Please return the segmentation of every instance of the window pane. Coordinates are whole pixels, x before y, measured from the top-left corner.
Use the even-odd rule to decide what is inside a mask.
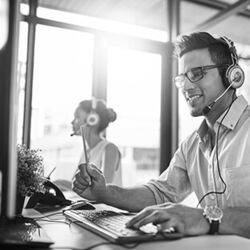
[[[26,15],[30,14],[29,13],[29,5],[24,3],[21,3],[20,8],[20,10],[21,14]]]
[[[78,14],[70,12],[52,9],[48,8],[38,7],[37,13],[38,17],[46,18],[47,19],[59,21],[92,28],[110,32],[114,33],[131,35],[131,36],[144,38],[147,39],[165,42],[167,39],[167,32],[157,29],[149,28],[121,22],[110,20],[106,18],[100,18],[82,14]]]
[[[92,83],[92,69],[93,39],[92,35],[69,30],[39,25],[37,27],[35,50],[34,75],[32,113],[31,146],[34,148],[40,148],[45,159],[45,170],[47,175],[56,166],[56,170],[51,177],[54,179],[62,178],[67,179],[71,178],[77,166],[82,148],[81,141],[79,138],[69,137],[72,132],[70,123],[73,119],[74,110],[81,100],[91,97]]]
[[[108,76],[107,99],[107,104],[117,112],[117,120],[109,126],[107,133],[107,138],[118,145],[122,153],[122,160],[123,182],[125,186],[128,186],[144,182],[159,175],[159,153],[160,109],[161,64],[161,56],[157,54],[136,51],[111,47],[108,52]]]
[[[28,27],[27,23],[21,21],[20,25],[19,40],[18,61],[17,75],[18,87],[19,87],[18,92],[19,98],[19,102],[18,109],[19,107],[18,114],[18,128],[17,141],[20,145],[22,142],[23,123],[24,107],[24,103],[25,83],[26,65],[27,45],[27,41]]]

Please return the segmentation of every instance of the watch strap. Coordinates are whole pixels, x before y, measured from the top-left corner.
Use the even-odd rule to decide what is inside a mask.
[[[208,233],[208,234],[213,235],[218,233],[219,229],[219,223],[220,225],[219,221],[212,220],[210,224],[209,222],[210,226],[210,229]]]

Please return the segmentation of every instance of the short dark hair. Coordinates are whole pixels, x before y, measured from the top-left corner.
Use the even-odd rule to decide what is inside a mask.
[[[178,37],[175,43],[175,48],[174,53],[177,57],[181,58],[185,53],[198,49],[208,48],[209,54],[210,52],[211,60],[217,65],[231,65],[235,62],[232,61],[231,52],[228,45],[222,41],[219,37],[217,38],[206,32],[195,32],[197,33],[192,33],[188,35],[182,35]],[[219,68],[218,69],[221,77],[222,77],[224,83],[225,75],[225,74],[227,67],[221,67]]]

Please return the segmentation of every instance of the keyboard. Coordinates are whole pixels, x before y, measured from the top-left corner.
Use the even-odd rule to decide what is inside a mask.
[[[123,243],[143,242],[144,241],[160,240],[167,239],[166,235],[158,234],[157,227],[152,224],[148,224],[143,226],[139,229],[130,229],[125,226],[126,222],[132,218],[133,214],[126,213],[122,213],[109,210],[73,210],[68,210],[63,212],[70,220],[79,225],[103,237],[112,242]],[[173,239],[177,237],[177,235],[170,235],[169,239]]]

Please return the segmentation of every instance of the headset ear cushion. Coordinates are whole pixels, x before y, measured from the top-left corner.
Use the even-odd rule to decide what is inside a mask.
[[[87,123],[87,125],[92,126],[94,126],[98,124],[99,120],[99,115],[95,112],[91,112],[88,116],[86,121]]]
[[[234,66],[230,66],[226,71],[226,78],[228,82],[229,86],[231,86],[233,88],[237,88],[241,87],[244,82],[245,78],[245,76],[244,72],[241,67],[237,65],[232,65]]]

